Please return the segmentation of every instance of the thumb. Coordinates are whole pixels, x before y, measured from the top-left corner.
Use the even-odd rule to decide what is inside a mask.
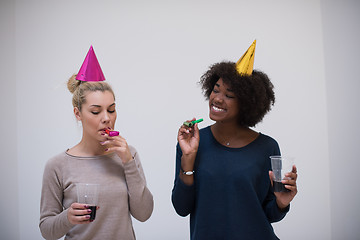
[[[269,171],[269,179],[270,177],[271,186],[273,186],[273,177],[274,179],[273,172],[271,171]]]

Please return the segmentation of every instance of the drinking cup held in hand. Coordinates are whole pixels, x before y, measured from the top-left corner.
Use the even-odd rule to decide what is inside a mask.
[[[272,169],[273,173],[273,184],[274,192],[289,192],[290,190],[286,188],[285,187],[283,183],[280,182],[284,179],[286,179],[285,174],[292,171],[293,162],[293,158],[289,157],[277,156],[270,156]]]
[[[88,208],[91,209],[90,219],[88,220],[94,220],[96,216],[96,208],[98,204],[99,186],[99,184],[79,183],[76,184],[77,190],[78,203],[82,203],[88,205]]]

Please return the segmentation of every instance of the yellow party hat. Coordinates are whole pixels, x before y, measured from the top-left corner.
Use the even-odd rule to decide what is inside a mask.
[[[254,41],[248,49],[237,62],[236,64],[236,68],[237,72],[241,75],[251,75],[253,71],[254,59],[255,54],[256,40],[254,40]]]

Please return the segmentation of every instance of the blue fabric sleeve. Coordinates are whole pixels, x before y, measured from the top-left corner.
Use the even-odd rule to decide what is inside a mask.
[[[270,223],[277,222],[283,219],[286,215],[290,208],[290,203],[285,209],[281,210],[279,209],[276,202],[276,197],[271,186],[272,185],[270,185],[266,198],[264,201],[263,206],[264,211]],[[273,155],[281,155],[281,152],[279,146],[276,141],[274,141],[275,144],[273,152],[272,156]],[[270,167],[271,169],[271,165],[270,163]]]
[[[177,144],[176,151],[176,158],[175,177],[174,186],[172,192],[172,202],[176,212],[181,216],[186,216],[192,212],[194,208],[195,204],[195,184],[191,185],[190,186],[185,184],[179,177],[180,168],[181,164],[181,160],[182,152],[180,148],[179,144]]]
[[[269,188],[269,191],[267,196],[264,202],[263,207],[265,213],[270,223],[277,222],[283,219],[289,210],[290,208],[290,203],[285,209],[281,210],[279,209],[276,202],[276,198],[271,188]]]

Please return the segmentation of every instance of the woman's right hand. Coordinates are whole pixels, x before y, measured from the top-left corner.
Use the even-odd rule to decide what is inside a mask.
[[[76,203],[72,203],[68,210],[67,215],[68,219],[71,224],[83,224],[90,223],[89,217],[90,218],[91,209],[88,209],[86,204]]]
[[[198,149],[200,137],[199,134],[198,124],[197,123],[192,127],[188,127],[184,125],[181,126],[178,132],[178,136],[177,139],[181,148],[183,155],[196,155]],[[196,120],[194,117],[192,120],[188,120],[188,122]]]
[[[194,165],[199,145],[200,136],[198,127],[197,123],[192,127],[188,127],[184,125],[181,126],[178,133],[178,140],[180,147],[182,151],[181,163],[180,178],[186,184],[191,186],[194,182],[194,175],[186,175],[181,172],[184,171],[194,171]],[[193,121],[196,119],[194,118],[187,121]]]

